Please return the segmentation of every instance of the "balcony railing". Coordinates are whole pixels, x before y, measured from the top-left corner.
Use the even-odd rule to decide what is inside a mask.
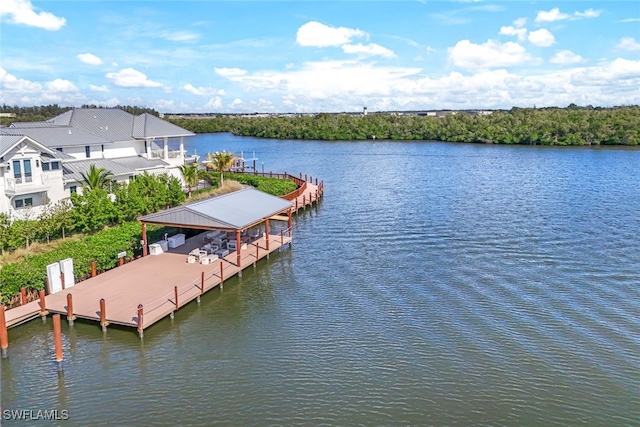
[[[167,153],[167,158],[172,159],[180,158],[184,158],[184,152],[180,150],[169,150]],[[155,149],[150,151],[150,157],[153,158],[164,159],[164,150],[162,149]]]
[[[16,178],[5,178],[5,186],[6,190],[14,192],[18,191],[23,192],[44,187],[49,185],[49,177],[46,175],[40,175],[39,177],[27,176],[20,177]]]

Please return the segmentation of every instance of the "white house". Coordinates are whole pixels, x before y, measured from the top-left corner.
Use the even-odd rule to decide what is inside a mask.
[[[178,166],[198,160],[195,156],[186,156],[184,149],[184,138],[195,135],[190,132],[147,113],[136,116],[119,109],[100,109],[73,109],[45,122],[17,122],[6,128],[0,128],[0,212],[23,217],[27,212],[40,213],[42,207],[69,197],[71,192],[80,190],[82,183],[82,173],[86,173],[92,165],[110,171],[114,180],[121,182],[145,172],[155,174],[167,173],[182,179]],[[170,150],[169,145],[176,149]]]

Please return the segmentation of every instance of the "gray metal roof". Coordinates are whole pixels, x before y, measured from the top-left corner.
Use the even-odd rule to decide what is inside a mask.
[[[0,157],[1,157],[24,137],[23,135],[14,135],[0,134]]]
[[[18,135],[26,135],[43,145],[52,148],[60,147],[79,146],[94,145],[111,144],[110,140],[104,138],[85,131],[79,128],[67,126],[43,126],[45,127],[5,128],[2,129],[2,133]]]
[[[245,229],[267,218],[284,211],[292,207],[292,203],[279,197],[273,196],[250,187],[238,191],[157,212],[139,218],[140,222],[162,224],[172,224],[186,227],[218,229]]]
[[[147,169],[156,168],[160,166],[164,166],[168,164],[158,159],[153,159],[149,160],[143,157],[132,157],[128,158],[104,159],[91,159],[67,162],[63,163],[64,177],[66,181],[70,181],[74,180],[80,182],[83,180],[82,173],[87,173],[93,164],[98,168],[102,168],[110,172],[114,176],[128,176],[135,175],[140,171]]]
[[[53,153],[53,150],[41,144],[33,138],[28,136],[23,133],[12,134],[10,133],[6,134],[1,132],[6,129],[0,129],[0,157],[4,156],[7,152],[24,139],[29,139],[30,143],[34,145],[45,152]]]
[[[8,128],[1,128],[0,133],[19,135],[26,135],[43,145],[52,148],[74,146],[101,145],[144,138],[154,138],[191,136],[195,134],[147,113],[136,116],[118,108],[81,108],[70,110],[47,121],[41,122],[15,122]]]
[[[116,176],[134,175],[135,171],[121,164],[115,162],[109,159],[93,159],[91,160],[85,160],[63,163],[64,178],[66,181],[70,181],[74,180],[80,182],[83,180],[82,173],[87,173],[92,165],[94,165],[98,168],[102,168],[110,172],[111,175]]]
[[[131,157],[116,158],[110,159],[113,161],[133,170],[142,170],[155,168],[169,166],[168,163],[160,159],[148,159],[141,156]]]
[[[173,136],[171,137],[184,136],[193,136],[194,134],[180,127],[168,122],[148,113],[145,113],[135,117],[134,121],[133,134],[135,138],[156,137]]]

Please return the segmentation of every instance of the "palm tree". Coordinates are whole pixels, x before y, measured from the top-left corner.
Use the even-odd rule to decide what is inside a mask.
[[[217,171],[220,173],[220,187],[222,187],[224,182],[223,179],[223,171],[229,169],[233,164],[234,160],[234,156],[232,152],[223,151],[223,152],[208,153],[207,158],[208,162],[206,166]]]
[[[199,172],[197,163],[192,163],[190,164],[184,164],[179,166],[179,169],[188,188],[188,197],[192,197],[191,196],[192,187],[197,185],[200,177],[201,176]]]
[[[112,172],[107,170],[103,168],[99,168],[92,164],[87,172],[88,173],[80,172],[83,179],[83,184],[91,190],[98,189],[106,189],[111,180],[112,176]]]

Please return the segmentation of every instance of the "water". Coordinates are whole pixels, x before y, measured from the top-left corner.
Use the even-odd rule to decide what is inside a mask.
[[[10,331],[10,358],[2,361],[2,409],[67,409],[71,418],[63,425],[435,425],[547,426],[560,425],[640,425],[640,182],[637,171],[640,151],[616,148],[517,147],[414,142],[335,142],[262,140],[221,135],[198,135],[186,148],[202,153],[218,150],[256,152],[259,169],[306,173],[325,180],[325,195],[319,206],[301,213],[294,221],[294,245],[226,283],[224,290],[208,292],[199,307],[195,302],[146,331],[143,343],[133,330],[110,328],[105,336],[97,324],[77,323],[72,329],[64,324],[65,370],[61,376],[55,370],[50,318],[45,326],[38,320]]]

